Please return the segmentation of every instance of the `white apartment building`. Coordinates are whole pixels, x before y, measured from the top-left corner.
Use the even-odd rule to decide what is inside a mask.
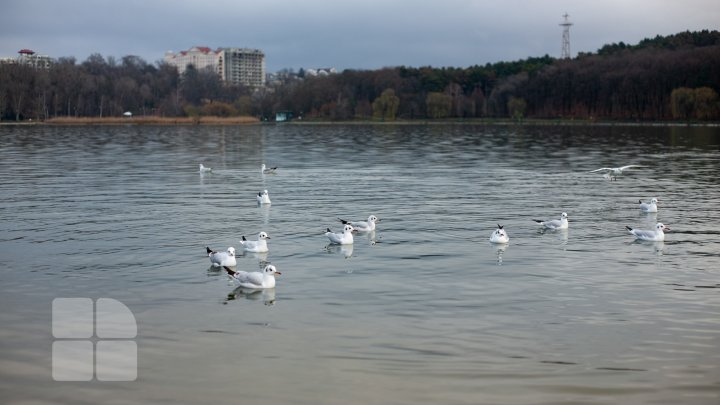
[[[174,52],[170,51],[166,52],[164,60],[169,64],[176,66],[180,75],[185,72],[187,65],[192,64],[196,69],[210,68],[217,72],[221,79],[227,83],[240,84],[251,87],[260,87],[265,85],[265,65],[264,54],[261,50],[244,48],[220,48],[213,50],[207,47],[193,47],[186,51]]]
[[[240,83],[252,87],[262,87],[265,83],[265,64],[264,53],[260,50],[256,49],[238,48],[221,48],[218,63],[218,72],[224,81],[232,83]]]

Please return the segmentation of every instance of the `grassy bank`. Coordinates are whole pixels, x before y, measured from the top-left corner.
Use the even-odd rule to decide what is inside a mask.
[[[477,119],[447,119],[429,120],[425,119],[411,120],[380,121],[374,120],[356,120],[338,121],[309,119],[305,120],[294,120],[277,124],[281,125],[427,125],[476,125],[499,126],[675,126],[716,127],[720,126],[720,122],[710,121],[618,121],[555,119],[531,119],[515,120],[491,118],[479,118]],[[245,116],[241,117],[165,117],[147,116],[143,117],[64,117],[53,118],[43,121],[0,121],[0,125],[237,125],[258,124],[262,122],[254,117]],[[276,124],[272,121],[263,123]]]
[[[319,120],[293,120],[282,124],[305,125],[475,125],[498,126],[684,126],[715,127],[720,126],[720,122],[712,121],[628,121],[565,119],[526,119],[518,120],[494,118],[475,118],[473,119],[443,119],[429,120],[425,119],[409,120],[382,121],[374,120],[355,120],[341,121]]]
[[[46,120],[41,124],[58,125],[232,125],[251,124],[260,123],[257,118],[245,116],[237,117],[166,117],[147,116],[143,117],[59,117]]]

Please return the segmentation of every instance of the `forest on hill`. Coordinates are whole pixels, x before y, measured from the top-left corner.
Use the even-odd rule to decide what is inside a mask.
[[[224,85],[213,71],[190,68],[181,76],[173,66],[162,63],[150,64],[136,56],[126,56],[119,60],[95,54],[80,64],[73,58],[60,58],[47,71],[16,64],[0,64],[0,120],[41,120],[60,117],[117,117],[130,110],[135,115],[168,117],[227,116],[247,115],[272,120],[277,112],[288,112],[303,119],[355,120],[515,118],[610,120],[720,120],[720,32],[704,30],[646,39],[635,45],[621,43],[605,45],[595,53],[581,53],[571,59],[556,59],[547,55],[523,60],[465,67],[390,67],[374,70],[348,70],[324,76],[311,76],[288,70],[260,89]]]

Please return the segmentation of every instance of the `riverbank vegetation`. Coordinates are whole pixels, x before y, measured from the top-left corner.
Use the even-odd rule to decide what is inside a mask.
[[[50,118],[44,121],[46,124],[63,125],[231,125],[252,124],[260,122],[257,118],[246,116],[227,117],[207,116],[179,117],[140,116],[136,117],[60,117]]]
[[[224,85],[212,71],[189,68],[181,77],[175,68],[164,63],[150,64],[135,56],[126,56],[120,60],[95,54],[80,64],[73,58],[61,58],[48,70],[37,70],[21,65],[0,64],[0,119],[62,122],[61,118],[76,121],[128,123],[125,113],[131,113],[135,122],[161,117],[179,123],[201,123],[209,117],[254,117],[258,120],[272,120],[277,112],[288,112],[305,120],[345,121],[352,120],[367,121],[473,119],[538,119],[644,121],[715,121],[720,119],[720,31],[699,31],[646,39],[635,45],[609,44],[594,53],[582,53],[571,59],[560,60],[546,55],[513,62],[501,62],[464,68],[444,67],[390,67],[374,70],[349,70],[326,76],[309,77],[300,72],[287,71],[261,89]]]

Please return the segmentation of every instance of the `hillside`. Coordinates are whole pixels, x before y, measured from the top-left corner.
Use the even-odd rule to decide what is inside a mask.
[[[718,119],[717,93],[720,88],[720,32],[701,31],[643,40],[636,45],[614,44],[606,45],[595,53],[584,53],[573,59],[560,60],[547,56],[511,62],[503,62],[465,68],[400,67],[369,71],[346,71],[334,77],[306,80],[297,84],[281,96],[277,102],[284,109],[305,112],[308,116],[326,119],[371,118],[382,118],[383,113],[375,110],[384,91],[387,99],[397,104],[395,116],[403,119],[426,118],[469,118],[494,117],[575,118],[625,120]],[[673,112],[671,96],[676,89],[689,89],[691,93],[700,93],[692,100],[705,100],[703,106],[686,107],[685,114]]]

